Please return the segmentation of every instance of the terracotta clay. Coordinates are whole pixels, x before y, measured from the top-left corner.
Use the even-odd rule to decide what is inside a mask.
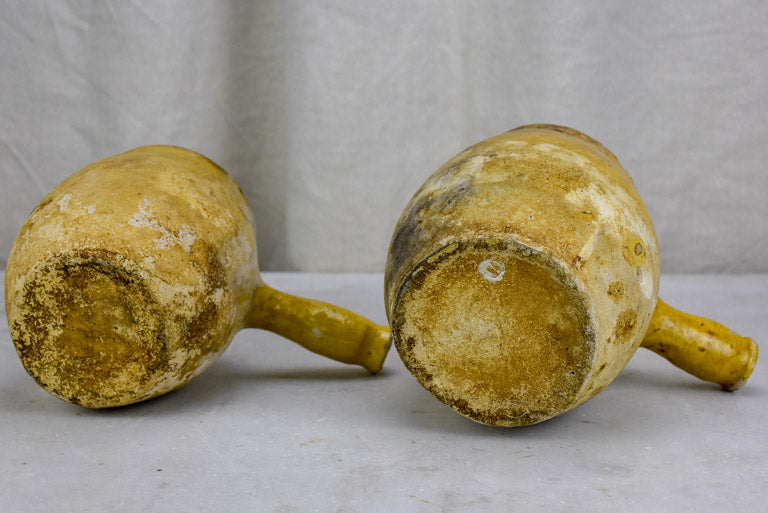
[[[339,307],[282,293],[265,285],[259,275],[254,221],[250,209],[239,187],[223,169],[196,152],[172,146],[147,146],[101,160],[77,172],[54,189],[29,216],[12,248],[6,271],[5,295],[8,323],[17,352],[26,370],[41,386],[59,398],[88,407],[112,407],[144,400],[180,387],[207,368],[222,353],[238,330],[249,327],[269,329],[292,339],[312,351],[346,363],[359,364],[374,373],[380,370],[389,346],[389,330]]]
[[[396,348],[408,369],[425,388],[456,411],[476,421],[501,427],[538,423],[580,405],[598,393],[618,375],[641,344],[669,358],[675,364],[701,378],[719,383],[726,390],[736,390],[747,380],[757,359],[757,344],[712,321],[683,314],[657,300],[660,265],[658,244],[651,219],[632,181],[613,154],[595,140],[575,130],[553,125],[528,125],[483,141],[458,154],[430,177],[409,202],[397,224],[390,246],[385,278],[385,299]]]

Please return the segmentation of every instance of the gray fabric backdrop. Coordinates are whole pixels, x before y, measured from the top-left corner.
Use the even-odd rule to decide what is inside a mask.
[[[406,202],[428,175],[465,146],[515,126],[535,122],[566,124],[587,132],[612,149],[632,175],[654,218],[661,245],[664,272],[768,272],[768,172],[765,165],[768,148],[768,2],[752,1],[529,2],[525,1],[223,1],[219,0],[45,1],[0,1],[0,268],[24,219],[48,191],[69,174],[94,160],[148,143],[178,144],[202,152],[230,171],[242,186],[256,214],[262,270],[381,271],[394,224]]]

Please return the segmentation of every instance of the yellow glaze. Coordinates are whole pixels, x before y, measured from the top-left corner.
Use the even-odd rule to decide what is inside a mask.
[[[649,328],[642,342],[641,346],[651,350],[664,357],[676,366],[701,379],[719,384],[725,391],[735,391],[742,387],[752,373],[758,357],[758,345],[750,338],[741,336],[715,321],[681,312],[674,309],[658,298]]]
[[[118,406],[151,398],[184,385],[207,368],[223,352],[238,330],[248,327],[271,328],[316,352],[376,372],[381,368],[389,345],[386,330],[355,314],[333,306],[278,293],[264,284],[258,270],[255,226],[250,208],[240,188],[222,168],[198,153],[174,146],[146,146],[93,163],[69,177],[46,196],[24,223],[10,253],[5,280],[6,311],[11,335],[24,369],[43,387],[58,398],[88,407]]]
[[[385,356],[390,345],[390,327],[375,324],[361,316],[338,307],[321,301],[294,296],[274,289],[263,284],[255,290],[251,309],[246,319],[246,327],[265,329],[276,333],[297,343],[311,351],[344,363],[361,365],[372,373],[377,373],[381,370]]]

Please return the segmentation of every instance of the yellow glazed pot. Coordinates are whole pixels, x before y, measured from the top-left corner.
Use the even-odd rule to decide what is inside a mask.
[[[70,402],[93,408],[124,405],[154,397],[184,385],[210,365],[220,355],[240,328],[270,329],[313,351],[345,363],[359,364],[375,374],[380,370],[389,346],[389,329],[335,306],[282,293],[265,285],[259,275],[254,221],[249,206],[237,184],[220,167],[198,153],[172,146],[147,146],[101,160],[82,169],[57,186],[28,217],[11,250],[6,270],[5,297],[8,323],[19,358],[30,375],[51,394]]]
[[[385,301],[396,347],[407,368],[426,389],[457,412],[479,422],[501,426],[531,425],[568,411],[593,397],[614,379],[641,345],[667,357],[671,362],[702,379],[717,382],[726,390],[737,390],[750,375],[758,355],[757,344],[712,321],[678,312],[657,299],[660,265],[658,244],[651,219],[632,181],[613,154],[595,140],[575,130],[553,125],[530,125],[485,140],[458,154],[431,176],[410,201],[399,220],[390,245],[385,278]]]

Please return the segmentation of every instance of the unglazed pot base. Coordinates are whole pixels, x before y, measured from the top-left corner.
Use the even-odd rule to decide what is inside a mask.
[[[155,385],[152,377],[170,364],[163,346],[165,337],[163,314],[141,277],[112,262],[114,255],[78,254],[55,255],[35,270],[24,292],[20,314],[25,320],[26,330],[17,323],[12,327],[16,339],[25,341],[17,345],[21,360],[26,363],[28,372],[46,389],[69,402],[92,405],[106,404],[127,396],[141,398]],[[197,362],[189,361],[190,368],[197,367]]]
[[[488,239],[450,244],[417,267],[401,291],[393,323],[397,349],[409,370],[424,387],[460,413],[485,423],[497,425],[519,425],[544,420],[569,409],[577,399],[594,357],[594,329],[585,296],[555,262],[533,249],[512,241]]]

